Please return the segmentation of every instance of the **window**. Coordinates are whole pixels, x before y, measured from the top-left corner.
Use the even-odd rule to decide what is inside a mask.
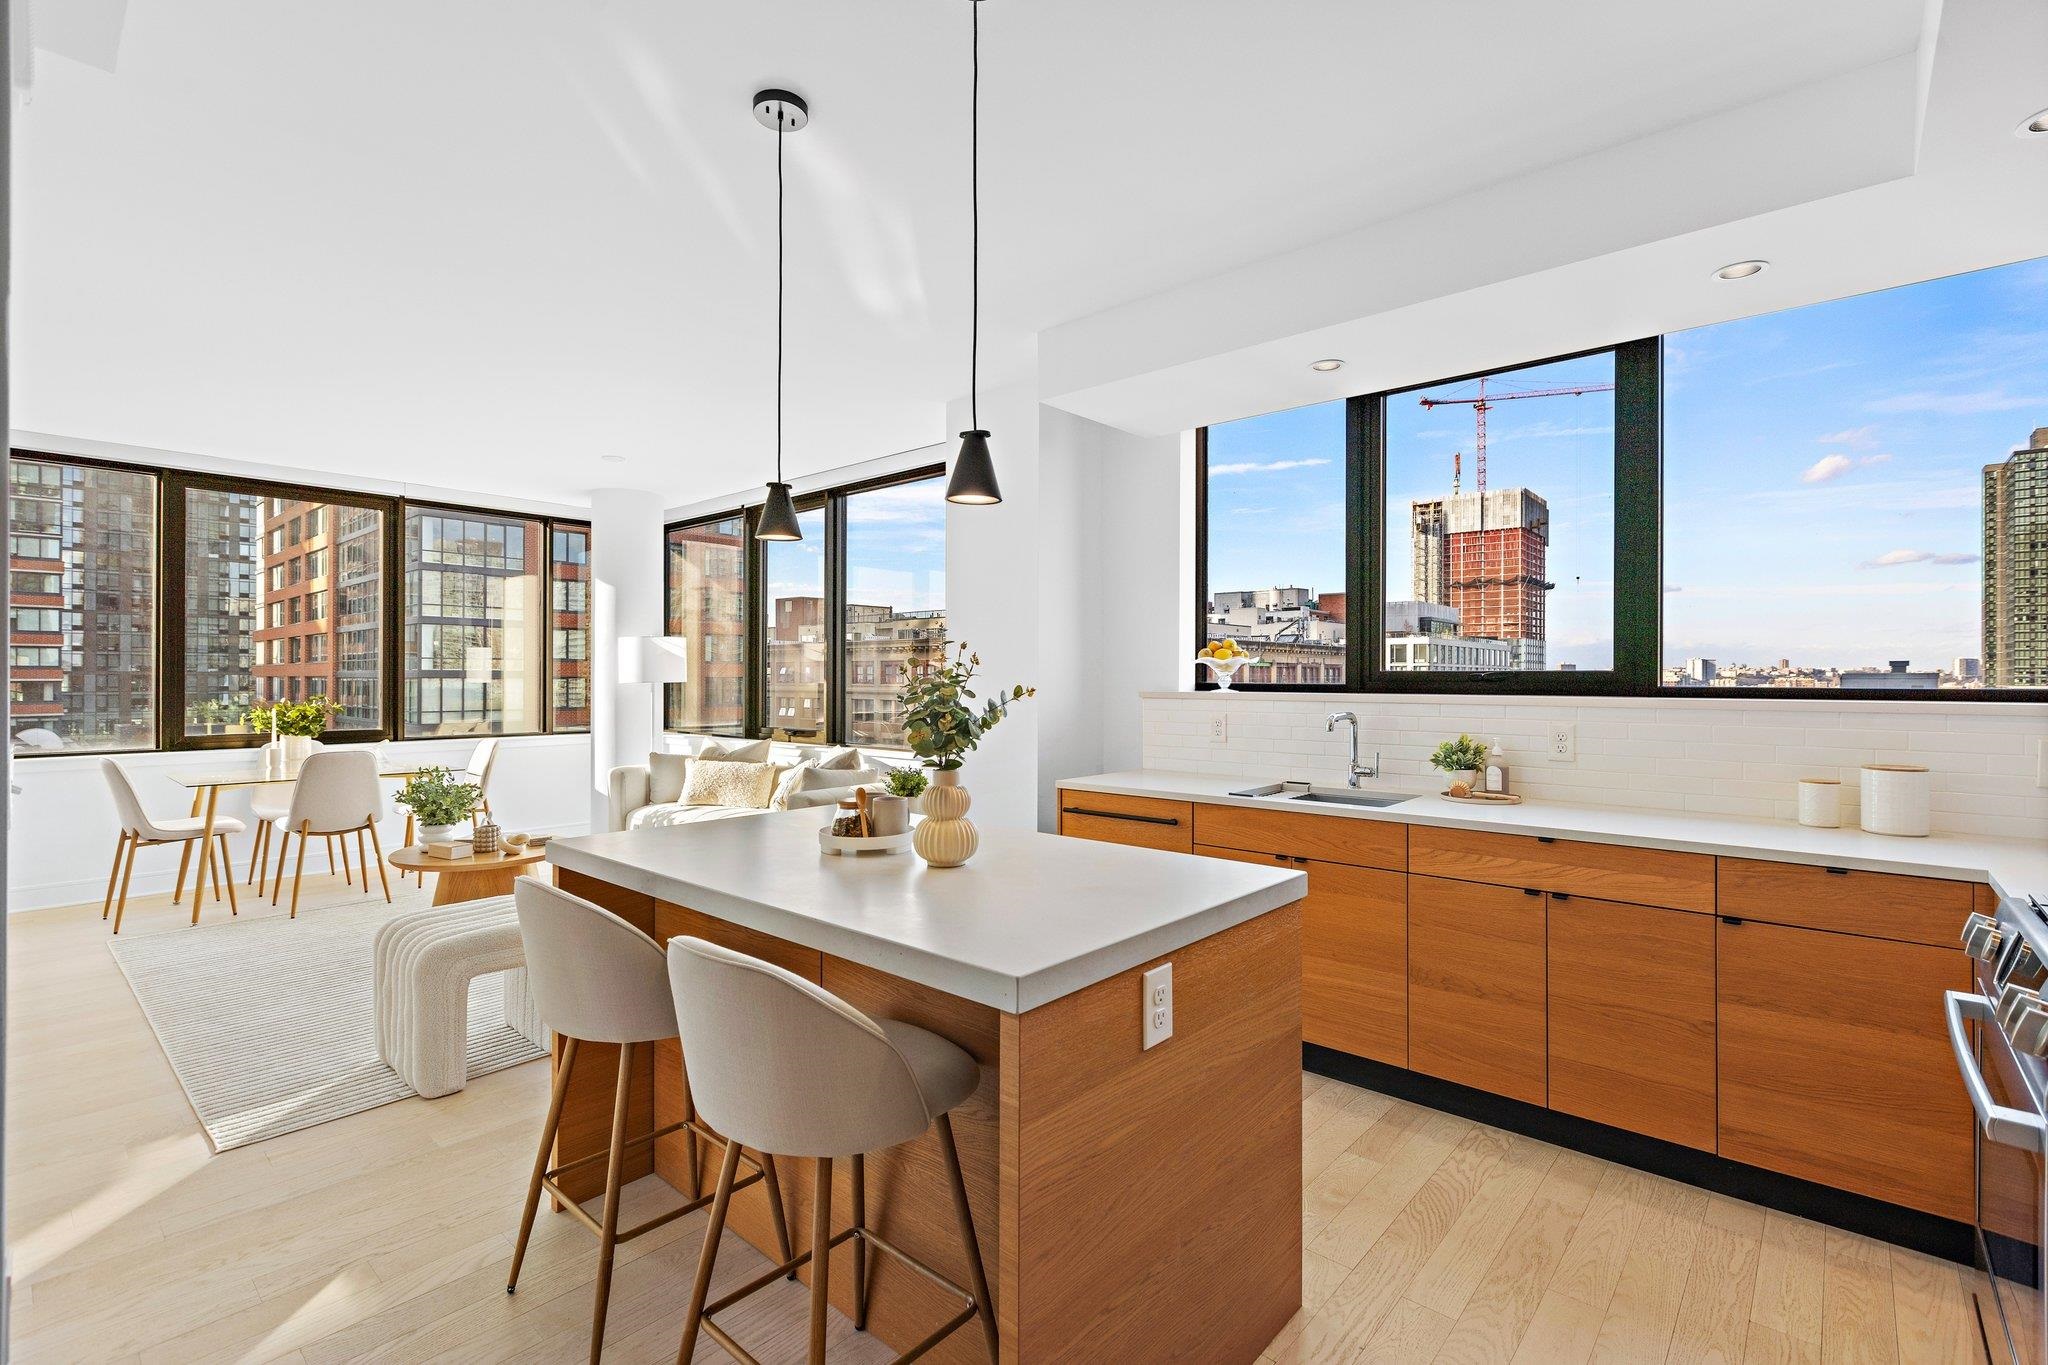
[[[547,695],[544,682],[550,627],[544,597],[543,526],[537,521],[413,507],[405,519],[406,617],[404,736],[411,738],[448,734],[516,734],[541,732]]]
[[[901,748],[905,744],[898,697],[905,667],[918,671],[943,659],[946,639],[944,479],[934,477],[853,492],[844,496],[845,641],[843,665],[849,714],[844,741],[859,746]]]
[[[829,693],[828,672],[828,634],[825,589],[825,508],[799,509],[798,525],[804,539],[792,542],[763,541],[764,579],[763,608],[766,618],[763,633],[766,661],[766,731],[772,738],[803,743],[821,743],[826,737]]]
[[[2048,261],[2033,261],[1681,332],[1665,337],[1662,683],[1677,688],[1977,693],[2048,686],[2048,416],[2041,325],[2048,312]]]
[[[667,685],[664,706],[667,728],[734,736],[747,734],[745,683],[747,672],[747,580],[750,556],[746,517],[736,515],[670,528],[666,537],[667,632],[697,643],[690,649],[694,666],[686,683]]]
[[[1614,356],[1604,353],[1387,395],[1384,401],[1383,660],[1389,671],[1535,672],[1564,668],[1605,671],[1613,668],[1614,428]],[[1397,665],[1393,647],[1408,645]]]
[[[550,553],[552,594],[551,705],[551,728],[557,731],[582,730],[589,727],[588,684],[589,623],[587,609],[589,570],[589,530],[582,528],[555,527],[550,535]]]
[[[149,682],[155,675],[156,485],[147,474],[38,457],[10,461],[10,737],[15,753],[152,748],[156,741],[156,702]]]
[[[381,683],[384,512],[374,507],[345,506],[353,532],[356,572],[350,585],[355,611],[332,623],[310,605],[303,579],[293,581],[287,567],[296,558],[289,545],[305,543],[309,512],[324,513],[327,505],[174,475],[168,481],[176,531],[182,538],[181,570],[183,610],[171,633],[182,642],[183,674],[174,684],[182,707],[178,734],[185,738],[250,734],[245,714],[255,702],[324,696],[341,707],[329,721],[330,732],[383,732],[384,704]],[[303,673],[307,639],[321,639],[321,659],[339,658],[342,668],[313,675]],[[330,653],[325,639],[332,634],[351,641]]]
[[[323,576],[325,563],[324,551],[316,549],[308,552],[303,559],[304,575],[307,580],[317,579]]]
[[[1211,426],[1206,432],[1204,481],[1207,535],[1203,550],[1208,592],[1200,607],[1206,640],[1230,638],[1265,660],[1334,668],[1342,681],[1349,627],[1347,608],[1347,439],[1345,402],[1338,401]]]

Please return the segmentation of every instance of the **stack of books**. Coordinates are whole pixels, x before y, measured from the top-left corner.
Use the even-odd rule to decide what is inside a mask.
[[[431,857],[449,859],[465,859],[473,856],[473,843],[467,839],[454,841],[429,843],[424,845],[426,854]]]

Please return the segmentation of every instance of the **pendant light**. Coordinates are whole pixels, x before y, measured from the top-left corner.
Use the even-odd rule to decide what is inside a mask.
[[[782,457],[784,314],[784,202],[783,137],[808,125],[808,106],[800,96],[782,89],[765,89],[754,95],[753,108],[756,119],[776,133],[777,215],[776,416],[776,479],[767,485],[765,500],[755,534],[762,541],[801,541],[802,535],[788,484],[783,480]]]
[[[961,433],[961,444],[952,467],[946,493],[947,502],[970,505],[992,505],[1003,501],[988,444],[989,432],[980,428],[978,420],[978,339],[979,221],[978,202],[979,0],[967,0],[973,13],[970,124],[971,252],[970,429]]]

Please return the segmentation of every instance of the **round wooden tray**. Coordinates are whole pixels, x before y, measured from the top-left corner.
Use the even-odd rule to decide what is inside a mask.
[[[902,834],[867,838],[834,836],[827,827],[819,831],[820,853],[838,855],[854,855],[866,853],[897,853],[911,847],[912,834],[907,831]]]
[[[1442,799],[1465,804],[1496,805],[1517,805],[1522,803],[1523,798],[1519,795],[1507,794],[1475,794],[1464,796],[1456,796],[1447,790],[1440,793]]]

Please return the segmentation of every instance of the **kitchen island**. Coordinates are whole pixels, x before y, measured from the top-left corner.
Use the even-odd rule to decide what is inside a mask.
[[[1003,829],[983,830],[980,854],[962,869],[931,869],[912,855],[821,856],[815,836],[831,812],[800,811],[554,841],[549,851],[562,887],[608,908],[657,938],[689,934],[768,960],[819,983],[869,1013],[911,1022],[951,1038],[983,1064],[982,1087],[954,1116],[956,1136],[1007,1361],[1086,1359],[1255,1359],[1301,1302],[1300,911],[1307,880],[1298,873]],[[867,1161],[868,1218],[883,1236],[947,1272],[963,1270],[939,1148],[932,1135]],[[868,1329],[899,1350],[917,1341],[956,1306],[927,1282],[885,1257],[870,1258]],[[602,1151],[612,1116],[615,1056],[584,1043],[555,1156],[564,1162]],[[677,1044],[662,1045],[632,1084],[635,1132],[680,1119],[684,1082]],[[1144,971],[1172,963],[1172,1036],[1146,1049]],[[764,1251],[775,1246],[764,1186],[735,1195],[728,1227]],[[627,1172],[691,1189],[686,1150],[674,1134]],[[788,1226],[801,1250],[810,1228],[810,1178],[793,1173],[780,1181]],[[829,1283],[835,1305],[851,1312],[852,1247],[836,1249]],[[947,1338],[932,1359],[978,1360],[983,1342],[969,1331]],[[839,1163],[834,1207],[851,1208],[851,1188]],[[569,1188],[587,1196],[602,1186],[598,1166]],[[717,1163],[699,1168],[706,1190]]]

